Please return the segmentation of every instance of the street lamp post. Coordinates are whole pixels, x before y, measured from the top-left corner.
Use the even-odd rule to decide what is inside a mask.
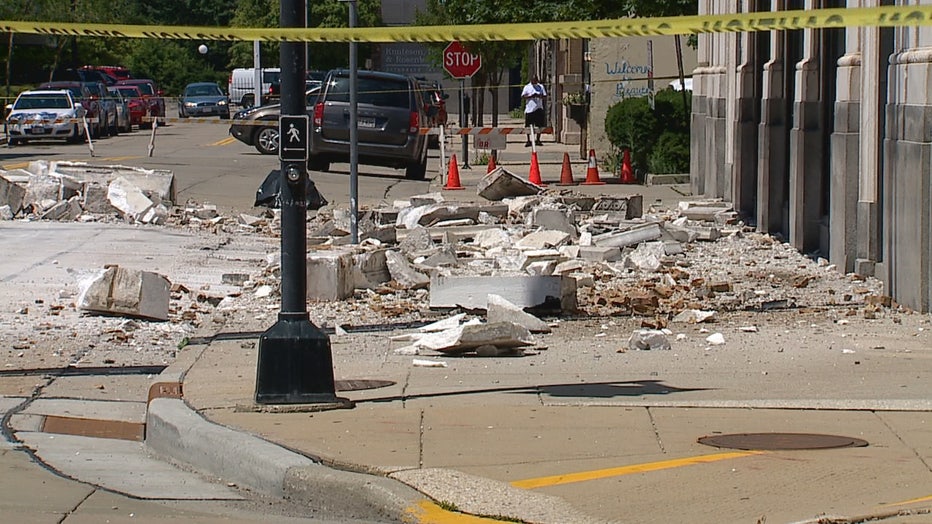
[[[308,172],[306,164],[309,133],[304,94],[305,78],[304,44],[297,42],[282,42],[280,55],[281,71],[280,169],[281,227],[281,309],[277,322],[259,337],[255,401],[262,404],[341,403],[335,394],[331,348],[328,336],[310,321],[307,309],[307,244],[306,233]],[[300,0],[281,0],[281,28],[302,27],[305,22]],[[283,129],[287,120],[289,128]]]
[[[351,237],[351,244],[358,244],[359,240],[358,229],[358,130],[357,126],[358,110],[358,95],[357,90],[358,72],[357,42],[349,41],[350,92],[350,113],[349,117],[350,149],[350,197],[351,211],[350,215]],[[357,5],[356,0],[338,0],[349,4],[349,28],[355,28],[357,23]]]

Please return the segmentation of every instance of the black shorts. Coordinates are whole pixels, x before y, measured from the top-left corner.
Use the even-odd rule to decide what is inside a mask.
[[[544,109],[540,108],[530,113],[525,113],[525,126],[529,126],[544,127],[546,122],[546,114]]]

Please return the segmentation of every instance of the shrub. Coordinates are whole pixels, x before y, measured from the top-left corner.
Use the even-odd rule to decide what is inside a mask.
[[[689,171],[689,119],[691,100],[688,95],[684,106],[682,93],[669,89],[656,92],[654,99],[654,109],[650,109],[649,97],[627,98],[611,106],[606,114],[605,125],[606,134],[613,147],[621,152],[626,148],[630,150],[633,170],[638,173],[680,173]]]

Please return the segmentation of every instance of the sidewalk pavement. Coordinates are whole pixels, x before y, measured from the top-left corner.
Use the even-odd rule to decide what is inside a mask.
[[[330,336],[338,395],[351,401],[351,407],[320,410],[320,405],[255,405],[256,331],[245,331],[196,341],[157,379],[164,384],[182,383],[183,399],[158,398],[149,403],[147,443],[153,449],[239,485],[313,504],[329,500],[355,500],[354,517],[427,523],[490,522],[504,518],[533,523],[647,522],[665,523],[816,522],[828,515],[887,517],[883,522],[932,522],[932,381],[928,380],[930,356],[927,337],[904,342],[916,358],[866,360],[864,369],[840,364],[837,353],[807,356],[789,346],[778,358],[754,356],[754,336],[773,337],[768,332],[730,336],[729,348],[715,356],[678,347],[671,351],[617,352],[636,321],[565,321],[546,340],[547,347],[520,358],[413,357],[443,363],[444,367],[419,367],[410,356],[395,355],[389,337],[404,330],[369,333],[342,333]],[[867,440],[867,447],[816,450],[750,451],[709,447],[696,441],[702,436],[756,432],[831,435]],[[864,333],[866,344],[883,333]],[[837,335],[826,329],[821,335],[826,341]]]

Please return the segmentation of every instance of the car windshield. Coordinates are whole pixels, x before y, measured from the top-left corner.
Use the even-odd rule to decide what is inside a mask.
[[[214,85],[197,85],[195,86],[189,86],[185,89],[184,96],[188,97],[209,96],[224,96],[218,86]]]
[[[34,109],[69,109],[72,107],[67,96],[62,95],[47,94],[45,95],[24,95],[19,97],[14,106],[15,110]]]
[[[96,84],[88,83],[87,86],[88,90],[94,95],[99,96],[103,96],[103,94],[99,88],[100,87]]]
[[[387,107],[393,107],[406,108],[410,107],[408,86],[406,82],[387,79],[373,78],[359,78],[357,83],[358,103]],[[349,77],[334,77],[331,81],[328,92],[326,96],[328,101],[349,102]]]
[[[147,83],[143,83],[139,84],[135,84],[142,93],[146,95],[152,95],[154,94],[154,90],[153,90],[151,85]]]
[[[139,90],[133,87],[118,87],[117,89],[123,96],[130,97],[139,97],[140,95]]]
[[[263,71],[263,83],[280,83],[281,72],[277,71]]]

